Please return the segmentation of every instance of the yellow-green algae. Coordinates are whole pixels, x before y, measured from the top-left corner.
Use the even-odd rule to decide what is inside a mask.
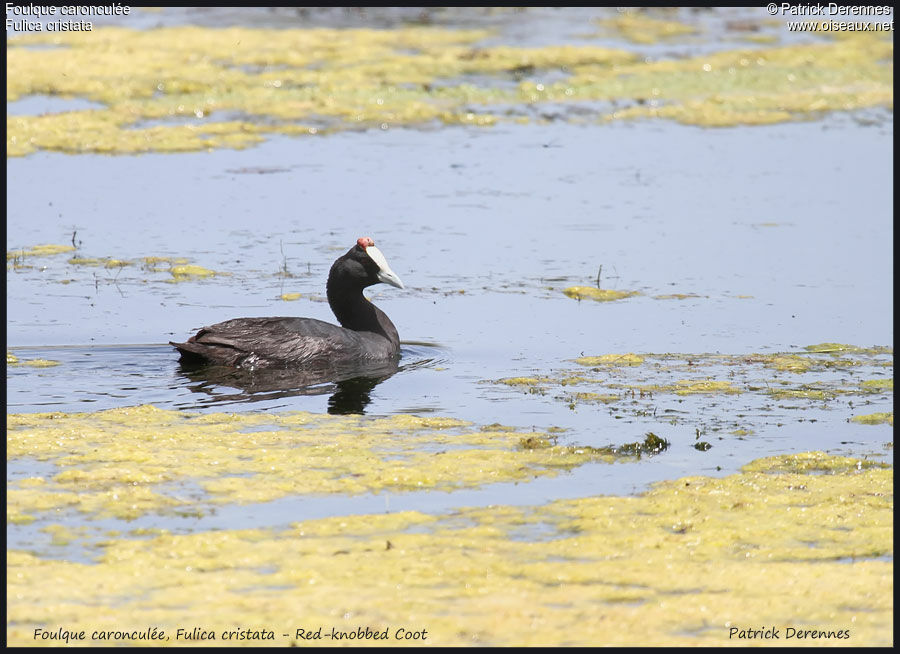
[[[512,386],[532,386],[538,384],[543,380],[537,377],[512,377],[510,378],[505,378],[498,380],[501,383]]]
[[[73,257],[68,260],[68,263],[72,265],[89,266],[100,266],[105,264],[106,260],[107,259],[103,259],[94,257]]]
[[[210,277],[221,273],[196,265],[189,263],[189,259],[182,257],[146,256],[133,260],[120,259],[108,256],[98,257],[91,257],[75,256],[68,260],[69,265],[82,266],[101,266],[107,268],[119,268],[139,264],[142,270],[153,273],[167,272],[174,278],[166,281],[181,281],[195,278]]]
[[[882,424],[886,423],[892,426],[893,424],[893,412],[883,412],[871,414],[858,415],[851,418],[851,421],[862,424]]]
[[[892,354],[893,350],[890,346],[880,346],[864,347],[846,344],[834,343],[821,343],[819,344],[806,346],[803,348],[809,352],[823,354],[831,354],[847,352],[850,353],[875,354]]]
[[[748,465],[741,473],[722,478],[691,477],[663,483],[637,497],[589,497],[532,507],[490,506],[431,516],[416,512],[335,517],[299,522],[286,529],[220,530],[178,535],[151,530],[107,539],[96,564],[44,558],[23,550],[7,550],[8,643],[34,646],[34,628],[85,630],[88,640],[95,630],[164,630],[171,644],[192,644],[175,638],[176,629],[199,626],[217,633],[238,627],[274,630],[276,645],[291,645],[297,628],[352,631],[359,626],[389,631],[389,641],[362,641],[366,644],[403,644],[393,639],[398,628],[427,631],[426,645],[729,645],[731,628],[779,628],[783,645],[891,645],[893,641],[893,471],[813,452],[816,474],[807,474],[801,457],[776,457]],[[846,631],[846,638],[786,639],[787,628]]]
[[[735,387],[728,381],[705,380],[701,381],[679,380],[673,385],[662,387],[666,390],[674,390],[675,394],[682,395],[702,393],[720,393],[731,394],[742,393],[741,389]]]
[[[22,248],[17,250],[7,251],[7,260],[14,260],[30,256],[36,257],[51,256],[62,253],[74,251],[75,247],[70,245],[48,244],[36,245],[26,249]]]
[[[829,42],[758,49],[725,51],[679,60],[667,60],[621,67],[616,83],[625,97],[636,97],[641,89],[650,102],[614,112],[610,118],[656,117],[673,119],[683,123],[706,126],[724,126],[738,124],[767,124],[816,115],[829,111],[848,111],[871,106],[892,107],[893,42],[887,33],[860,33],[851,38],[833,40]],[[571,78],[572,83],[605,82],[604,76],[590,74]]]
[[[55,524],[41,528],[41,531],[51,534],[51,544],[59,546],[68,544],[84,537],[88,531],[87,527],[83,526],[74,528]]]
[[[885,346],[864,347],[826,343],[807,347],[801,352],[735,355],[723,354],[640,354],[630,353],[584,356],[571,360],[581,366],[578,370],[563,369],[531,377],[501,379],[494,382],[520,388],[534,394],[551,395],[575,410],[579,404],[615,403],[619,408],[611,407],[611,413],[629,411],[638,416],[657,415],[661,405],[657,396],[720,395],[748,394],[754,396],[782,401],[826,403],[839,397],[846,398],[852,408],[853,396],[887,396],[893,393],[893,377],[858,380],[834,376],[834,372],[852,372],[853,376],[861,374],[880,374],[885,367],[892,367],[892,348]],[[669,403],[661,415],[667,423],[677,424],[681,411]],[[769,401],[753,409],[769,415],[773,409]],[[729,433],[749,427],[739,422],[727,425]],[[718,414],[709,418],[717,423],[726,418]],[[821,380],[815,377],[822,373],[827,373]],[[778,409],[793,408],[778,404]]]
[[[210,277],[230,275],[232,273],[216,271],[190,263],[190,258],[174,256],[145,256],[128,259],[108,255],[100,256],[89,256],[78,252],[66,260],[68,265],[62,268],[48,264],[40,266],[42,271],[49,270],[67,277],[54,279],[56,283],[67,284],[78,282],[92,286],[101,283],[115,283],[119,281],[147,283],[151,282],[178,283],[205,279]],[[37,254],[53,254],[48,245],[8,252],[8,270],[22,271],[33,267],[23,263],[27,257]],[[68,277],[73,274],[73,270],[89,270],[95,268],[102,268],[110,271],[105,277],[93,272],[93,279],[86,277],[75,279]],[[59,252],[71,252],[71,246],[53,246]],[[134,272],[130,274],[125,271],[130,268]]]
[[[199,278],[215,276],[217,274],[215,271],[196,265],[189,265],[177,265],[171,267],[170,272],[175,280],[180,280],[194,278]]]
[[[617,17],[610,19],[596,19],[592,21],[602,29],[596,36],[619,35],[632,42],[643,44],[651,44],[666,39],[696,33],[695,28],[680,22],[649,17],[643,11],[628,10],[620,13]]]
[[[796,354],[784,353],[747,355],[744,359],[744,363],[761,363],[765,366],[780,371],[803,373],[833,368],[849,368],[870,363],[862,358],[851,358],[837,356],[842,353],[863,355],[867,356],[892,353],[891,348],[859,348],[851,349],[851,346],[843,346],[839,349],[812,349],[820,346],[809,346],[805,348],[812,354],[826,354],[832,356],[822,357],[815,357],[805,353]],[[869,388],[876,389],[889,384],[892,390],[892,380],[871,380]],[[862,382],[864,388],[869,382]]]
[[[638,294],[638,291],[625,291],[606,289],[600,289],[595,287],[579,286],[567,287],[563,292],[569,297],[580,300],[585,299],[589,299],[602,302],[612,301],[627,298]]]
[[[575,359],[575,362],[581,365],[590,367],[607,366],[633,366],[642,364],[645,360],[642,356],[630,353],[624,354],[611,354],[596,356],[586,356]]]
[[[7,117],[7,156],[21,156],[40,149],[73,152],[126,153],[248,147],[271,133],[310,135],[345,129],[417,125],[438,121],[450,124],[491,125],[500,120],[526,121],[528,105],[609,100],[621,108],[597,116],[609,120],[657,116],[695,125],[764,124],[874,106],[893,107],[892,40],[884,34],[866,33],[792,46],[730,50],[684,58],[647,61],[627,51],[585,45],[530,48],[479,45],[491,32],[414,27],[390,29],[262,29],[183,26],[140,30],[97,26],[90,32],[20,34],[7,41],[7,101],[38,94],[85,98],[104,105],[98,109]],[[521,80],[512,88],[505,88],[490,79],[496,76]],[[567,75],[555,82],[540,82],[543,74]],[[625,33],[648,35],[646,19],[642,29]],[[501,106],[502,117],[490,112]],[[636,20],[624,15],[617,22]],[[519,79],[524,72],[534,79]]]
[[[61,364],[58,361],[42,359],[32,359],[30,360],[21,361],[16,365],[24,365],[34,367],[53,367]]]
[[[615,384],[608,384],[612,388],[624,388],[630,390],[653,394],[660,393],[673,393],[677,395],[708,394],[738,394],[744,391],[734,386],[728,381],[707,380],[677,380],[670,384],[627,385]]]
[[[123,267],[133,265],[133,262],[109,257],[98,258],[94,257],[73,257],[67,261],[70,265],[89,266],[102,266],[106,268],[112,268]]]
[[[8,488],[8,515],[13,522],[52,508],[70,507],[90,515],[131,519],[155,510],[196,508],[173,484],[195,481],[206,493],[205,501],[213,504],[263,502],[291,495],[468,488],[496,482],[523,481],[564,471],[591,461],[614,461],[615,453],[610,449],[556,445],[539,449],[521,449],[522,438],[554,438],[550,435],[501,429],[477,429],[455,419],[402,415],[373,419],[297,413],[258,415],[222,414],[195,414],[160,409],[149,405],[86,413],[8,414],[7,459],[27,458],[54,462],[61,470],[43,483],[14,484]]]
[[[809,370],[815,363],[811,358],[794,355],[782,354],[784,355],[768,355],[764,357],[765,365],[773,368],[777,370],[803,373]]]
[[[315,134],[320,129],[295,123],[299,120],[328,118],[341,127],[401,125],[435,120],[480,124],[494,122],[459,108],[474,99],[469,87],[432,89],[430,85],[439,78],[525,66],[622,61],[632,57],[627,53],[601,48],[553,47],[535,50],[513,48],[473,49],[469,45],[488,35],[485,31],[455,31],[414,27],[394,30],[267,29],[176,27],[140,31],[109,27],[93,29],[88,38],[27,35],[12,42],[8,54],[10,73],[18,78],[7,85],[10,100],[35,93],[86,97],[106,105],[104,109],[8,118],[10,154],[25,154],[37,148],[105,152],[177,151],[225,147],[245,147],[261,140],[264,132]],[[245,114],[246,120],[141,127],[140,120],[178,118],[203,119],[222,111]],[[17,46],[50,43],[62,47],[34,50]],[[265,116],[277,122],[258,121]]]
[[[111,268],[130,266],[139,263],[142,268],[151,272],[170,272],[174,275],[207,275],[213,273],[197,266],[190,266],[188,258],[178,257],[147,256],[134,260],[122,259],[110,256],[96,257],[75,255],[67,260],[68,264],[76,266],[93,266]],[[7,251],[7,260],[16,263],[27,257],[41,257],[52,256],[57,254],[74,252],[76,248],[70,245],[47,244]]]
[[[840,389],[829,390],[824,388],[818,388],[812,385],[805,384],[795,388],[771,388],[766,390],[767,394],[776,399],[794,399],[817,400],[823,401],[835,398],[841,391]]]
[[[881,462],[849,457],[831,455],[821,452],[808,452],[789,455],[783,455],[758,459],[746,465],[741,469],[747,472],[774,473],[812,473],[825,472],[830,473],[849,472],[872,468],[889,468],[889,466]]]
[[[860,387],[865,390],[873,393],[882,392],[893,391],[893,378],[887,379],[873,379],[860,382]]]
[[[582,382],[587,381],[585,377],[578,375],[571,375],[564,378],[559,379],[558,382],[563,386],[582,383]]]
[[[28,366],[37,368],[48,367],[53,367],[61,364],[58,361],[42,359],[21,360],[10,352],[7,352],[7,366]]]
[[[608,404],[619,401],[622,397],[618,395],[594,393],[592,392],[576,392],[571,395],[573,399],[579,402],[600,402],[606,404]]]
[[[174,264],[185,264],[189,262],[186,258],[176,257],[147,256],[140,259],[143,264],[149,266],[155,266],[161,263]]]

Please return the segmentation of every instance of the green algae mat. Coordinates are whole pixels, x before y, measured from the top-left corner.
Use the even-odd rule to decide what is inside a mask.
[[[399,415],[383,418],[310,414],[192,414],[144,406],[81,414],[17,414],[8,416],[7,457],[54,462],[62,471],[51,478],[25,477],[8,490],[8,521],[27,524],[43,511],[71,508],[87,516],[132,519],[167,507],[200,514],[218,504],[264,502],[299,494],[355,494],[380,491],[451,490],[504,481],[526,481],[539,476],[552,475],[592,461],[613,461],[615,454],[608,449],[555,445],[552,434],[516,431],[498,424],[478,428],[456,419]],[[178,486],[187,481],[197,482],[204,493],[203,503],[184,495]]]
[[[728,429],[746,431],[762,416],[805,414],[812,408],[840,408],[849,412],[848,419],[861,424],[893,424],[893,414],[889,412],[862,413],[873,397],[885,400],[893,395],[893,348],[889,346],[864,347],[837,343],[822,343],[787,352],[739,355],[702,353],[617,353],[578,357],[567,362],[568,366],[546,373],[493,380],[488,383],[550,398],[567,404],[572,409],[602,402],[621,417],[659,416],[671,424],[695,420],[705,413],[706,423],[717,431]],[[671,397],[678,403],[691,396],[741,396],[730,412],[716,409],[716,403],[694,407],[693,413],[675,409]]]
[[[285,496],[456,488],[556,474],[590,462],[613,462],[615,454],[584,447],[553,445],[552,434],[523,433],[501,425],[476,426],[454,419],[401,416],[374,418],[304,414],[188,414],[145,406],[81,414],[9,414],[7,457],[56,463],[58,474],[20,478],[8,488],[8,520],[25,523],[37,520],[60,547],[94,536],[92,557],[62,559],[19,549],[8,549],[8,637],[11,644],[107,643],[191,645],[202,641],[243,645],[333,643],[458,645],[721,644],[746,642],[740,634],[763,625],[780,633],[780,644],[890,644],[892,640],[893,473],[890,467],[871,461],[811,453],[763,458],[724,478],[692,477],[661,483],[637,497],[596,496],[532,506],[489,506],[436,513],[400,512],[289,522],[283,528],[216,529],[177,533],[157,528],[130,528],[127,521],[143,515],[200,515],[222,505],[261,502]],[[125,528],[110,530],[103,519],[122,518]],[[67,516],[84,517],[74,528]]]
[[[819,42],[793,45],[762,44],[694,56],[648,60],[629,50],[582,44],[529,48],[483,44],[494,34],[489,30],[408,26],[389,29],[264,29],[181,26],[141,30],[99,26],[88,32],[20,34],[7,41],[7,101],[41,94],[96,102],[100,107],[42,115],[7,115],[7,156],[22,156],[39,150],[106,153],[169,152],[248,147],[275,133],[312,137],[347,129],[464,125],[487,126],[506,121],[530,123],[541,106],[561,107],[567,120],[580,119],[565,108],[592,102],[591,120],[669,119],[698,126],[754,125],[813,118],[827,112],[893,106],[893,41],[889,32],[827,32]],[[669,40],[695,31],[693,27],[633,14],[596,24],[598,37],[612,32],[631,42]]]

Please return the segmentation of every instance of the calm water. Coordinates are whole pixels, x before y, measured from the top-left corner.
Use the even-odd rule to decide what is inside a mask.
[[[374,286],[371,298],[391,316],[405,342],[405,369],[373,390],[366,412],[431,411],[470,419],[547,426],[571,420],[531,398],[502,397],[478,381],[545,371],[581,354],[629,352],[738,353],[783,351],[825,341],[867,345],[892,343],[891,125],[865,126],[840,116],[816,123],[710,130],[660,123],[603,126],[527,126],[431,131],[391,130],[301,139],[279,138],[250,151],[108,157],[44,153],[9,161],[8,248],[46,242],[81,242],[79,255],[132,259],[144,256],[181,256],[228,275],[174,284],[167,273],[68,265],[66,254],[34,260],[35,267],[7,272],[8,342],[20,357],[60,360],[59,368],[8,370],[10,411],[89,410],[146,402],[169,408],[217,408],[180,372],[175,351],[162,343],[187,337],[198,327],[236,316],[301,315],[334,321],[323,295],[327,269],[362,234],[371,234],[409,289]],[[566,285],[594,285],[600,266],[602,287],[642,291],[644,295],[613,303],[577,302],[561,294]],[[326,410],[327,394],[254,402],[245,408]],[[701,295],[679,301],[653,299],[669,292]],[[284,291],[303,294],[295,303],[278,299]]]
[[[80,243],[78,256],[129,259],[150,256],[182,257],[226,275],[174,284],[167,273],[68,265],[68,254],[32,259],[7,273],[7,346],[21,359],[44,358],[61,362],[53,368],[8,367],[8,412],[85,411],[148,403],[159,407],[208,411],[336,410],[349,394],[365,414],[429,413],[529,428],[566,427],[562,442],[602,445],[639,441],[649,429],[673,442],[665,453],[636,463],[586,466],[557,478],[470,491],[342,498],[290,498],[258,507],[221,507],[202,520],[204,527],[261,524],[334,514],[414,508],[428,510],[483,503],[534,503],[562,497],[640,491],[650,481],[690,474],[724,474],[759,456],[811,450],[891,459],[892,429],[848,423],[850,415],[892,410],[892,394],[873,397],[863,411],[841,405],[784,407],[724,396],[694,396],[678,407],[698,419],[673,426],[652,417],[619,419],[604,405],[577,406],[490,383],[498,378],[549,373],[576,356],[625,352],[774,353],[823,342],[892,346],[893,124],[889,111],[770,126],[704,129],[656,121],[603,125],[542,125],[373,131],[304,138],[277,137],[246,151],[108,157],[43,153],[8,160],[7,250],[49,243]],[[372,236],[408,289],[374,287],[370,296],[394,321],[404,342],[400,371],[375,384],[252,394],[193,379],[182,370],[168,340],[182,340],[203,325],[239,316],[299,315],[334,321],[323,295],[328,268],[361,234]],[[697,425],[749,410],[753,437],[717,439],[706,453],[693,448]],[[562,295],[568,285],[594,285],[600,270],[602,287],[643,293],[614,303],[578,302]],[[11,479],[46,464],[13,462]],[[34,526],[12,529],[23,543],[38,537]],[[132,525],[168,525],[171,518],[150,516]],[[699,295],[678,301],[653,299],[672,292]],[[278,299],[289,291],[303,294],[295,303]]]

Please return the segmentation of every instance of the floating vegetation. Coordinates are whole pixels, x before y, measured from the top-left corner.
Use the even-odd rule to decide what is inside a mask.
[[[21,361],[16,365],[23,365],[42,368],[45,367],[54,367],[60,365],[58,361],[42,359],[34,359],[30,360]]]
[[[771,388],[766,390],[766,393],[772,397],[779,399],[795,399],[816,400],[823,401],[836,398],[838,394],[839,390],[828,390],[824,388],[817,388],[811,385],[802,385],[795,388]]]
[[[105,264],[106,259],[97,258],[91,257],[73,257],[68,260],[68,263],[72,265],[89,266],[101,266]]]
[[[641,354],[631,353],[584,356],[571,360],[578,368],[566,368],[535,376],[499,379],[496,383],[562,402],[574,410],[586,405],[605,406],[614,417],[678,424],[687,420],[708,422],[712,430],[745,437],[756,430],[741,416],[752,415],[766,419],[790,410],[811,407],[826,408],[839,400],[842,409],[852,416],[854,403],[890,400],[893,392],[893,378],[884,376],[884,370],[892,368],[892,347],[821,344],[795,352],[737,355],[715,354]],[[719,405],[712,398],[742,395],[741,405],[726,413],[712,408]],[[692,398],[689,409],[678,405]],[[860,374],[874,378],[859,381]],[[772,400],[785,403],[773,407]]]
[[[590,367],[615,366],[634,366],[644,364],[644,357],[631,353],[625,354],[612,354],[597,356],[587,356],[578,358],[574,360],[577,364]]]
[[[36,245],[27,249],[23,248],[17,250],[7,251],[7,261],[21,259],[28,257],[43,257],[56,255],[62,253],[70,252],[75,250],[75,246],[52,244],[46,244],[42,245]]]
[[[873,425],[876,424],[885,424],[893,425],[893,412],[884,412],[880,413],[876,413],[863,415],[858,415],[851,418],[851,421],[856,423]]]
[[[728,394],[734,394],[744,392],[740,389],[735,387],[729,381],[719,381],[707,380],[699,381],[679,380],[673,385],[668,386],[650,387],[647,389],[656,392],[673,392],[678,395],[697,394],[715,394],[719,393]]]
[[[741,469],[747,472],[755,472],[767,474],[780,473],[804,474],[824,472],[831,474],[840,474],[871,469],[890,469],[888,465],[876,461],[831,455],[821,452],[807,452],[789,455],[783,455],[758,459],[746,465]]]
[[[406,643],[404,631],[419,633],[419,641],[431,646],[456,645],[728,645],[736,614],[747,625],[778,624],[780,629],[846,630],[846,639],[817,639],[817,644],[890,645],[893,639],[893,471],[864,461],[813,453],[753,461],[738,474],[717,478],[696,476],[665,482],[636,497],[597,496],[551,502],[542,506],[491,506],[434,514],[414,512],[347,515],[297,522],[279,528],[221,529],[185,534],[142,528],[104,535],[94,562],[84,563],[19,549],[7,551],[7,641],[12,645],[34,645],[35,629],[53,631],[65,606],[65,629],[86,632],[86,643],[133,645],[131,629],[153,624],[171,644],[189,644],[176,630],[200,624],[220,639],[235,626],[273,629],[274,645],[304,645],[295,629],[354,632],[362,625],[386,634],[385,643]],[[84,532],[53,523],[42,527],[61,547],[85,537]],[[546,453],[549,447],[517,450],[519,456]],[[125,632],[98,640],[98,629]],[[211,417],[210,426],[231,420],[220,413]],[[50,505],[40,514],[54,516]]]
[[[171,267],[170,272],[173,278],[177,281],[194,278],[199,278],[215,276],[217,274],[215,271],[196,265],[191,265],[177,265]]]
[[[528,123],[543,103],[576,107],[589,103],[614,103],[614,108],[562,113],[569,120],[608,120],[663,118],[700,126],[752,125],[812,118],[830,111],[851,111],[868,107],[893,107],[893,46],[890,34],[867,32],[839,38],[823,32],[818,42],[778,47],[751,47],[673,59],[648,60],[624,49],[563,45],[529,48],[482,44],[492,32],[411,26],[388,29],[280,29],[165,27],[143,30],[96,26],[91,32],[16,34],[7,43],[7,101],[38,94],[82,98],[101,104],[104,108],[7,117],[7,156],[22,156],[38,150],[108,153],[173,152],[250,147],[273,133],[312,137],[341,130],[442,124],[489,126],[501,121]],[[634,42],[656,41],[685,33],[693,27],[627,13],[600,24]]]
[[[279,296],[279,299],[286,301],[296,301],[302,297],[302,293],[284,293]]]
[[[590,299],[595,301],[604,302],[619,300],[639,294],[637,291],[626,291],[602,289],[584,286],[575,286],[567,288],[563,291],[568,297],[579,300],[586,299]]]
[[[131,262],[123,260],[115,259],[109,259],[104,262],[104,267],[109,268],[114,268],[127,266],[132,264]]]
[[[592,22],[601,28],[596,37],[620,36],[634,43],[645,44],[652,44],[663,40],[695,33],[695,28],[680,22],[668,20],[662,20],[650,17],[642,12],[632,10],[621,12],[617,17],[610,19],[596,19]]]
[[[616,450],[622,454],[631,454],[639,457],[642,455],[654,455],[660,453],[668,448],[671,444],[667,440],[658,436],[652,432],[648,432],[643,441],[624,444]]]
[[[105,268],[118,268],[126,266],[133,265],[134,262],[107,257],[102,258],[86,257],[73,257],[67,261],[70,265],[85,266],[101,266]]]
[[[173,266],[189,264],[189,259],[182,257],[171,257],[149,256],[139,258],[139,260],[143,269],[152,272],[169,272]]]
[[[127,259],[110,256],[86,256],[77,254],[66,260],[67,266],[60,266],[58,259],[40,267],[42,279],[54,274],[65,276],[54,280],[58,283],[67,284],[79,281],[94,288],[99,283],[127,283],[157,281],[170,283],[201,279],[218,275],[227,275],[231,273],[218,272],[198,265],[191,264],[189,258],[168,256],[146,256],[133,259]],[[45,245],[8,252],[8,269],[21,273],[33,267],[21,263],[28,257],[47,256],[74,251],[73,246]],[[86,270],[91,272],[77,279],[72,279],[73,270]],[[105,277],[92,269],[103,269],[110,272],[106,273]],[[154,277],[158,273],[162,273],[164,277]],[[131,273],[125,272],[128,268],[132,269]]]
[[[541,379],[534,377],[512,377],[498,380],[498,383],[502,383],[511,386],[534,386],[541,383]]]
[[[813,359],[799,355],[793,355],[787,354],[785,355],[763,355],[760,358],[766,366],[776,370],[803,373],[808,371],[815,363]]]
[[[874,393],[893,392],[893,378],[889,379],[873,379],[860,382],[860,387],[865,391]]]
[[[820,344],[805,346],[804,349],[809,352],[823,354],[831,354],[847,352],[848,353],[856,353],[873,355],[874,354],[892,354],[893,350],[892,347],[886,346],[861,347],[852,345],[835,343],[822,343]]]
[[[217,504],[262,502],[299,494],[358,493],[436,489],[472,488],[489,483],[524,480],[557,473],[591,462],[613,462],[618,455],[613,449],[556,444],[556,433],[524,432],[503,427],[475,429],[460,420],[399,415],[387,418],[341,417],[303,413],[275,414],[194,414],[144,406],[89,413],[8,414],[7,458],[13,460],[25,457],[55,463],[60,471],[51,477],[20,481],[8,488],[8,520],[25,523],[48,508],[77,511],[92,517],[110,516],[129,520],[153,511],[187,510],[202,511]],[[177,487],[186,483],[200,485],[200,499],[190,500]]]
[[[617,402],[623,398],[619,395],[588,392],[575,392],[572,396],[573,400],[579,403],[583,403],[600,402],[606,404]]]
[[[849,111],[872,106],[893,107],[888,97],[892,91],[892,40],[889,32],[856,34],[851,38],[822,43],[719,52],[678,60],[663,60],[640,65],[621,66],[615,81],[598,74],[575,75],[569,82],[616,86],[625,97],[636,97],[642,88],[648,102],[613,112],[609,119],[645,117],[668,118],[682,123],[702,126],[755,125],[768,124],[801,118],[811,118],[829,111]]]
[[[38,368],[60,366],[60,362],[51,360],[41,359],[21,360],[9,351],[7,354],[7,366],[28,366]]]

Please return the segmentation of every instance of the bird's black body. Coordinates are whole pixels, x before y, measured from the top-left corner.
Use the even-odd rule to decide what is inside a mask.
[[[362,289],[383,281],[402,288],[400,280],[391,270],[370,238],[359,238],[356,246],[335,261],[330,271],[327,284],[328,301],[341,326],[334,325],[317,319],[290,317],[238,318],[204,327],[184,343],[169,342],[181,352],[182,362],[221,365],[252,370],[260,368],[273,367],[302,370],[331,368],[348,364],[360,364],[396,359],[399,354],[399,334],[387,315],[362,296]]]

